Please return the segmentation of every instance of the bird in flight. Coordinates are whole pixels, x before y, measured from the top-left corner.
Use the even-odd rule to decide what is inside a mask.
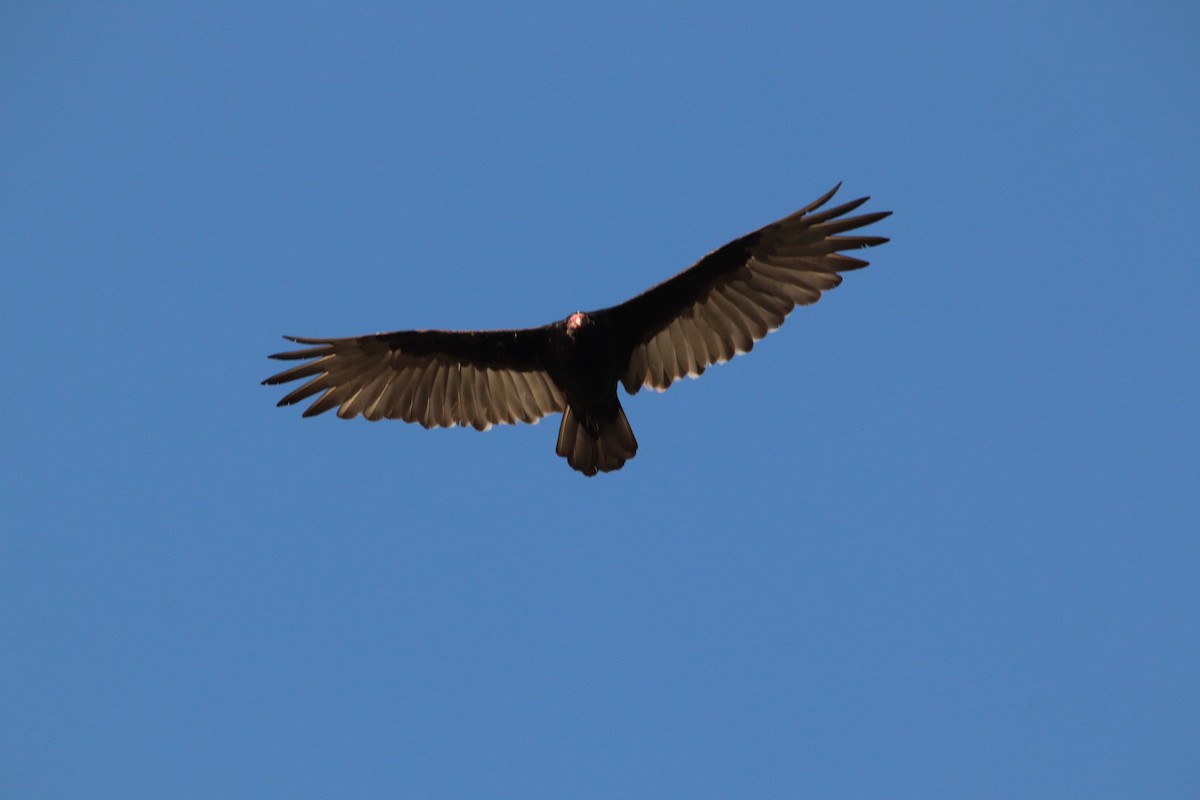
[[[718,248],[686,270],[623,303],[597,311],[572,313],[562,320],[535,328],[480,331],[410,330],[342,338],[284,337],[307,347],[270,356],[275,359],[302,362],[262,381],[269,386],[309,379],[278,401],[282,407],[317,397],[302,414],[307,418],[335,408],[341,418],[400,419],[430,427],[470,426],[483,431],[498,423],[536,422],[548,414],[562,413],[556,450],[575,469],[589,476],[619,469],[637,453],[637,442],[618,398],[618,381],[632,395],[645,386],[662,392],[683,376],[698,377],[707,367],[751,350],[755,342],[780,326],[794,306],[811,304],[842,281],[839,273],[868,266],[868,262],[843,253],[888,242],[882,236],[846,235],[889,216],[889,211],[847,216],[869,200],[865,197],[824,209],[841,184],[802,209]]]

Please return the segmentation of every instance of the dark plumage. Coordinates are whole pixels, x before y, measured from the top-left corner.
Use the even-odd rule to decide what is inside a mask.
[[[637,443],[616,394],[619,381],[631,395],[644,386],[661,391],[683,376],[700,376],[709,365],[729,360],[781,325],[794,306],[810,304],[842,281],[839,273],[869,264],[842,252],[884,244],[888,238],[845,234],[880,220],[892,212],[846,216],[868,200],[863,198],[822,210],[841,185],[799,211],[715,250],[690,268],[622,304],[591,313],[576,312],[565,319],[536,328],[487,331],[404,331],[335,339],[285,337],[308,347],[270,357],[304,362],[264,380],[271,385],[309,379],[278,402],[283,407],[317,396],[303,414],[308,417],[336,408],[339,417],[396,418],[434,428],[468,424],[482,431],[497,423],[534,422],[551,413],[563,413],[556,452],[585,475],[618,469],[637,452]]]

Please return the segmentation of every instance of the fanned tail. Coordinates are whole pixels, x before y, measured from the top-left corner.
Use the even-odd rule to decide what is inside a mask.
[[[619,407],[616,419],[604,426],[597,437],[593,437],[579,422],[569,405],[564,412],[559,432],[556,450],[557,454],[567,459],[570,466],[588,476],[594,476],[598,471],[607,472],[619,469],[637,453],[637,442],[623,409]]]

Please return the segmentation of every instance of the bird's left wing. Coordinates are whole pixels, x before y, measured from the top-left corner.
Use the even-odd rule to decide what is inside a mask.
[[[846,255],[842,251],[872,247],[889,241],[883,237],[843,234],[877,222],[892,212],[845,216],[870,199],[865,197],[823,210],[840,185],[792,215],[744,236],[707,255],[690,268],[626,302],[591,314],[614,330],[628,359],[621,379],[627,391],[635,394],[643,385],[661,391],[684,376],[697,376],[713,363],[720,363],[751,349],[755,342],[780,326],[794,306],[810,304],[841,283],[840,272],[866,267],[869,262]]]
[[[349,418],[360,414],[370,420],[396,418],[430,427],[472,426],[481,431],[499,423],[532,422],[565,408],[565,400],[545,369],[548,328],[491,331],[402,331],[354,337],[324,339],[285,337],[307,348],[275,354],[271,358],[305,362],[266,379],[263,384],[276,385],[304,378],[311,379],[279,401],[280,406],[295,404],[319,394],[302,416],[312,416],[336,408],[338,417]]]

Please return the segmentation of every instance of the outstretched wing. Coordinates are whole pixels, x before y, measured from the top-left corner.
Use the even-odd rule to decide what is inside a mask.
[[[483,431],[497,423],[533,422],[565,408],[565,400],[543,367],[548,333],[545,328],[517,330],[470,332],[444,331],[404,331],[345,338],[322,339],[285,337],[309,348],[272,355],[276,359],[305,361],[262,382],[271,386],[305,378],[311,379],[284,397],[277,405],[291,405],[320,394],[302,416],[313,416],[337,407],[337,416],[348,419],[360,414],[370,420],[401,419],[428,427],[472,426]]]
[[[877,246],[889,240],[880,236],[842,235],[887,217],[892,212],[877,212],[851,217],[845,216],[869,200],[865,197],[819,212],[840,188],[840,184],[798,212],[733,241],[704,257],[692,267],[628,301],[591,315],[612,325],[630,356],[621,379],[628,392],[636,393],[643,385],[661,391],[683,376],[698,377],[709,365],[725,362],[736,354],[750,351],[755,342],[780,326],[794,306],[811,304],[842,281],[838,273],[867,266],[867,261],[845,255],[841,251]]]

